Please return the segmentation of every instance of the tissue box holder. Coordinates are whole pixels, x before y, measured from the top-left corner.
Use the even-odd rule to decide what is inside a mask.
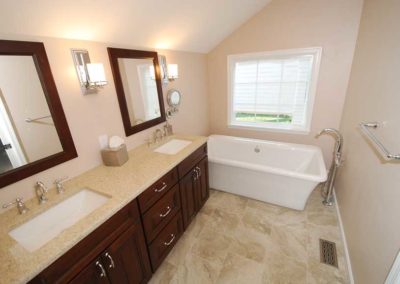
[[[128,154],[127,149],[125,144],[123,144],[117,148],[113,149],[109,148],[103,149],[101,152],[102,159],[105,166],[107,166],[116,167],[121,166],[128,161]]]

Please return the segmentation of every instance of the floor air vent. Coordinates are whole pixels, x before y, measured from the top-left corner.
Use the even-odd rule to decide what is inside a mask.
[[[337,255],[336,248],[336,244],[333,242],[322,239],[320,239],[320,260],[322,263],[338,267]]]

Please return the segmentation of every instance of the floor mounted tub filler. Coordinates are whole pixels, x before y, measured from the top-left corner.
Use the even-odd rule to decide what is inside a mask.
[[[327,173],[321,150],[315,146],[260,140],[218,135],[210,135],[208,142],[208,147],[210,183],[211,188],[228,192],[298,210],[303,210],[311,193],[317,185],[327,180]]]

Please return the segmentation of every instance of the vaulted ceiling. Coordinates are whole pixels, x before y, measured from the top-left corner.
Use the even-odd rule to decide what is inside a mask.
[[[0,0],[0,33],[80,39],[114,43],[140,47],[168,49],[201,52],[205,53],[209,51],[236,29],[264,7],[270,0],[35,0]]]

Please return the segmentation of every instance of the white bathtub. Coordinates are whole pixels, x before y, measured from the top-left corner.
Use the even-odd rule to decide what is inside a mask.
[[[234,137],[217,135],[211,135],[208,140],[208,149],[210,180],[210,187],[216,189],[287,207],[299,210],[303,210],[310,194],[319,183],[326,180],[327,174],[321,151],[318,147],[313,146]]]

